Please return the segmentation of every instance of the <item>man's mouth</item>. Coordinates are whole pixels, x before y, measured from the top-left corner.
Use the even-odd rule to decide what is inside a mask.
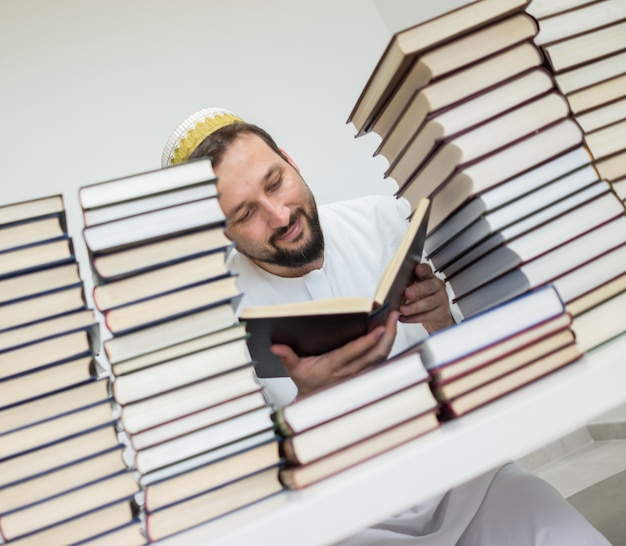
[[[302,219],[303,216],[301,214],[297,216],[294,222],[289,225],[285,232],[278,235],[274,238],[274,242],[292,242],[298,238],[299,238],[303,230]]]

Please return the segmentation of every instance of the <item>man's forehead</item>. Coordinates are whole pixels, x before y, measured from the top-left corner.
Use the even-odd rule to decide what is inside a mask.
[[[262,139],[256,135],[248,133],[238,135],[236,139],[227,147],[218,164],[214,166],[218,178],[221,170],[222,176],[227,175],[232,172],[239,175],[246,174],[266,177],[268,170],[274,170],[279,167],[282,158]]]
[[[275,177],[282,170],[283,159],[266,146],[267,151],[256,146],[237,145],[233,144],[233,148],[228,151],[232,152],[222,156],[222,160],[214,169],[217,176],[217,189],[220,194],[221,204],[227,215],[231,215],[253,199],[269,180]]]

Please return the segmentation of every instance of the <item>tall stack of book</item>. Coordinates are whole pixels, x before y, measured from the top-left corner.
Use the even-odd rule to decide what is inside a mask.
[[[104,352],[112,374],[112,395],[120,410],[120,423],[130,446],[142,489],[138,504],[144,519],[146,536],[152,543],[274,494],[283,489],[278,479],[279,453],[269,407],[256,380],[246,344],[245,327],[237,322],[234,310],[240,294],[224,259],[231,244],[224,234],[225,219],[218,203],[215,177],[209,159],[202,159],[171,167],[81,187],[78,194],[85,225],[83,233],[94,278],[93,300],[111,336],[103,342]]]
[[[623,201],[626,197],[624,179],[626,175],[626,6],[622,0],[604,0],[588,1],[574,0],[554,2],[534,0],[527,10],[536,17],[540,29],[535,41],[541,48],[554,75],[557,85],[567,99],[573,114],[585,134],[585,141],[594,159],[594,164],[603,178],[612,182],[615,190]]]
[[[273,416],[282,439],[281,448],[287,464],[280,472],[281,481],[290,489],[301,489],[350,469],[402,444],[419,437],[438,427],[438,404],[432,393],[419,356],[414,350],[393,358],[358,375],[297,399],[276,411]]]
[[[615,280],[626,272],[623,259],[626,231],[625,203],[615,195],[613,183],[600,166],[592,131],[586,135],[558,84],[552,59],[556,53],[538,44],[548,35],[532,7],[554,6],[563,2],[544,2],[477,0],[449,13],[394,34],[348,119],[357,128],[357,135],[373,132],[382,138],[374,153],[383,155],[390,163],[386,174],[398,182],[397,196],[405,198],[414,206],[424,197],[431,198],[432,208],[425,249],[428,259],[449,285],[464,316],[469,317],[543,285],[555,283],[566,304],[590,292],[607,294],[599,288],[607,282],[617,291]],[[624,123],[610,125],[611,144],[604,153],[615,153]],[[588,350],[621,333],[611,329],[584,344]],[[599,11],[609,6],[613,15],[623,8],[608,0],[591,4]],[[592,264],[604,264],[597,274],[589,275]],[[604,12],[595,18],[597,24],[607,24]],[[583,63],[574,56],[573,67]]]
[[[108,380],[95,360],[99,345],[99,329],[93,310],[88,308],[71,238],[67,232],[64,203],[61,194],[0,207],[0,252],[2,265],[0,275],[0,465],[0,534],[3,541],[12,544],[95,544],[112,540],[117,544],[145,544],[139,520],[134,517],[130,501],[139,488],[124,458],[124,450],[117,433]]]
[[[584,141],[592,156],[594,166],[601,177],[609,182],[614,192],[622,202],[626,201],[626,4],[619,0],[604,0],[592,1],[572,0],[553,2],[534,0],[528,10],[537,18],[540,30],[536,40],[546,57],[558,87],[567,99],[574,117],[584,132]],[[626,300],[626,276],[625,253],[622,248],[620,255],[606,256],[586,268],[585,274],[590,278],[600,275],[600,279],[583,294],[578,293],[568,307],[575,317],[575,328],[582,347],[590,349],[613,337],[623,334],[625,329],[619,317]]]

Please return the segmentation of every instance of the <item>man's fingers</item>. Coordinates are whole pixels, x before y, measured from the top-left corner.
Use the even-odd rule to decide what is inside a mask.
[[[420,263],[415,266],[415,273],[418,278],[422,280],[429,279],[433,277],[434,273],[432,269],[429,264],[424,263]]]
[[[280,344],[275,344],[270,347],[270,351],[280,359],[283,364],[286,368],[290,368],[298,364],[299,360],[300,360],[296,353],[289,346]]]
[[[448,302],[442,302],[442,300],[437,292],[430,294],[422,297],[416,300],[408,302],[401,306],[400,307],[400,313],[404,316],[410,316],[413,318],[418,318],[436,309],[441,305]]]
[[[389,313],[384,327],[380,326],[363,337],[357,339],[337,351],[348,351],[342,354],[340,360],[342,363],[349,362],[346,364],[342,364],[342,373],[346,375],[352,375],[361,371],[366,368],[387,358],[392,347],[397,331],[397,323],[399,316],[397,310]]]
[[[307,357],[299,357],[289,346],[277,344],[271,346],[271,351],[280,359],[290,376],[296,384],[301,395],[311,392],[342,379],[356,374],[368,367],[386,359],[391,349],[396,333],[399,313],[395,311],[389,314],[385,326],[379,326],[367,334],[350,342],[339,348],[322,355]]]

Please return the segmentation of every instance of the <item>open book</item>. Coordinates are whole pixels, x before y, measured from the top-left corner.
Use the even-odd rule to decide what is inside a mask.
[[[271,353],[270,346],[275,343],[289,345],[300,357],[323,354],[365,334],[379,324],[384,324],[389,311],[397,309],[403,302],[403,293],[414,277],[414,267],[421,262],[430,209],[430,199],[422,198],[411,217],[406,234],[383,272],[372,298],[344,297],[284,304],[251,307],[243,310],[240,320],[245,322],[249,335],[248,344],[258,377],[286,377],[287,373],[278,358]]]

